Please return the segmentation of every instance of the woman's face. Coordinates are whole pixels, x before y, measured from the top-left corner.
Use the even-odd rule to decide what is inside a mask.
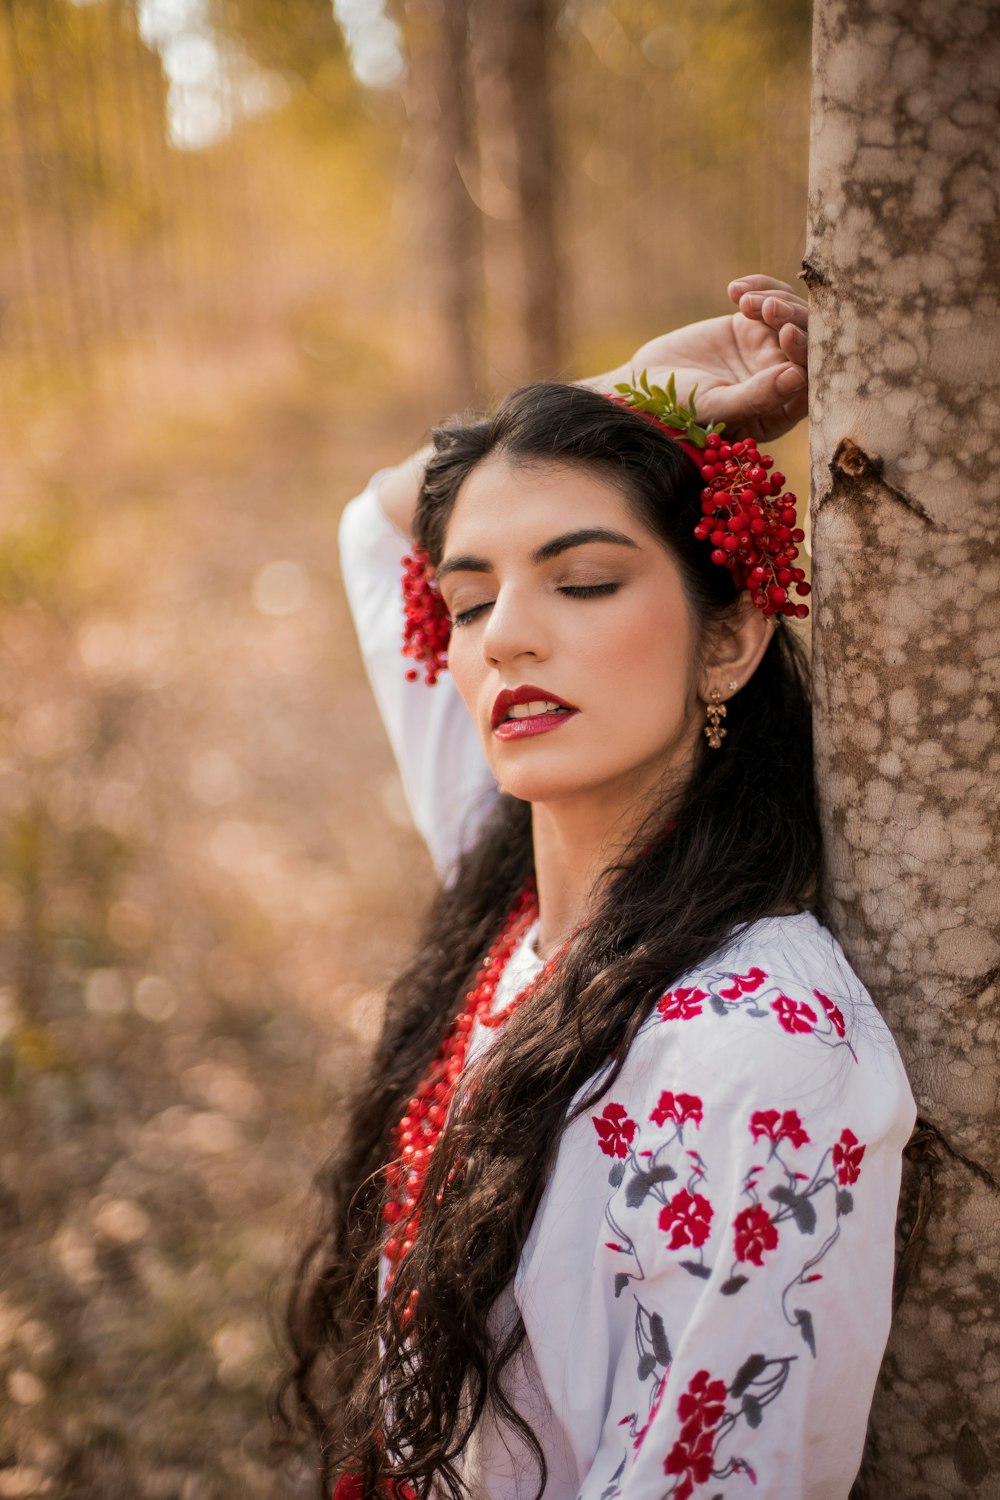
[[[612,817],[638,805],[677,776],[688,777],[704,719],[694,661],[696,633],[677,565],[661,541],[636,517],[618,488],[590,471],[556,464],[515,465],[499,455],[480,463],[461,487],[447,529],[438,580],[453,621],[448,666],[480,733],[493,774],[503,790],[535,804],[598,797]]]

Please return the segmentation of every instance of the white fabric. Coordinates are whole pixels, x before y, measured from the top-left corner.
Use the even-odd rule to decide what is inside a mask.
[[[894,1226],[902,1150],[915,1118],[914,1102],[893,1040],[834,937],[809,913],[757,921],[664,997],[631,1046],[619,1077],[565,1132],[511,1288],[496,1313],[501,1320],[519,1309],[528,1334],[522,1357],[510,1380],[513,1399],[539,1436],[548,1465],[547,1500],[845,1500],[858,1469],[873,1389],[889,1328]],[[400,543],[369,488],[345,514],[342,556],[365,659],[399,761],[411,808],[441,870],[448,870],[462,838],[469,838],[490,788],[472,725],[464,721],[447,676],[432,689],[405,681],[397,602]],[[484,1500],[532,1500],[537,1471],[515,1435],[484,1420],[463,1460],[471,1494]],[[495,1002],[505,1006],[539,968],[530,933],[509,963]],[[471,1060],[496,1034],[482,1027],[472,1038]]]

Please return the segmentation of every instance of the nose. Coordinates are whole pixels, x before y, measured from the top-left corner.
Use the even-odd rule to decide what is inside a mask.
[[[548,636],[538,603],[525,588],[510,582],[500,586],[488,617],[482,639],[484,658],[488,665],[496,667],[526,657],[536,660],[544,660],[549,653],[550,647]]]

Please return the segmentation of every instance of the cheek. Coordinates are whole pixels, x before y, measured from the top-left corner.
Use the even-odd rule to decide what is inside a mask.
[[[692,673],[693,632],[689,615],[683,602],[654,592],[638,601],[593,636],[593,655],[601,661],[602,672],[635,690],[629,697],[643,717],[661,714],[666,708],[673,709],[687,701]]]
[[[458,692],[469,712],[474,716],[477,693],[483,674],[482,648],[470,645],[469,631],[453,630],[448,649],[448,667]]]

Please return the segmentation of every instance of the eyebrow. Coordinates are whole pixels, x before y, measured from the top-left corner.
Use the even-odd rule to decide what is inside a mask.
[[[638,544],[626,534],[606,528],[597,527],[580,529],[554,537],[532,552],[530,559],[533,564],[541,564],[573,548],[595,542],[624,546],[638,550]],[[492,571],[492,566],[487,559],[471,555],[460,555],[443,561],[435,572],[438,583],[451,573],[461,571],[477,573],[486,573]]]

